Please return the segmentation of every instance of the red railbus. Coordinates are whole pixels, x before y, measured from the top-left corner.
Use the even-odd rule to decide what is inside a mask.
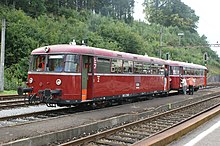
[[[194,86],[195,90],[197,90],[201,87],[206,87],[207,83],[207,71],[208,71],[206,67],[201,65],[191,63],[187,63],[183,62],[175,61],[168,60],[167,63],[169,64],[170,68],[170,88],[172,90],[178,90],[178,91],[182,90],[181,79],[184,78],[187,80],[187,85],[189,85],[188,80],[191,77],[193,77],[195,82]]]
[[[30,102],[35,101],[43,102],[50,106],[50,105],[55,104],[60,106],[67,105],[73,105],[81,103],[87,103],[103,101],[121,100],[132,97],[143,96],[150,94],[166,94],[170,91],[169,63],[161,59],[139,55],[102,49],[98,48],[74,45],[52,45],[39,48],[32,51],[30,65],[28,73],[28,77],[27,88],[18,87],[18,93],[20,94],[27,93]]]

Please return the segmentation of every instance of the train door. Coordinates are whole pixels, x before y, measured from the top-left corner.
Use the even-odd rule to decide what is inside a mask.
[[[169,65],[165,65],[165,75],[164,86],[165,88],[163,89],[169,91],[170,89],[170,80],[169,69]]]
[[[88,93],[91,96],[93,92],[93,87],[91,82],[93,79],[93,75],[92,62],[93,58],[94,57],[90,56],[83,55],[82,58],[82,101],[87,100],[88,100]]]
[[[204,85],[206,88],[207,84],[207,76],[208,70],[204,70],[203,76],[204,78]]]
[[[179,80],[177,81],[179,81],[178,85],[179,83],[179,88],[182,88],[182,83],[181,85],[182,79],[184,76],[184,71],[183,66],[180,66],[179,69]]]

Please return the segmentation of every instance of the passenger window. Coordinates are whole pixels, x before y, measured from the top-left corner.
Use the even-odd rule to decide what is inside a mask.
[[[184,66],[183,68],[184,72],[184,75],[187,75],[187,70]]]
[[[155,75],[159,74],[159,69],[158,64],[152,64],[151,67],[151,71],[153,75]]]
[[[110,73],[110,59],[102,58],[98,58],[97,61],[97,68],[96,69],[97,73]]]
[[[122,60],[112,59],[111,70],[112,73],[122,73]]]
[[[140,62],[134,62],[134,74],[141,74],[143,70],[143,64]]]
[[[170,71],[171,74],[169,75],[179,75],[180,73],[180,67],[176,66],[172,66],[171,69],[171,73]]]
[[[141,73],[147,74],[151,74],[150,64],[148,63],[144,63],[143,66],[143,72]]]
[[[205,70],[201,70],[201,75],[205,76],[203,75],[205,75]]]
[[[123,67],[124,73],[132,73],[133,71],[132,72],[133,65],[133,61],[123,61]]]
[[[88,72],[91,73],[92,73],[93,61],[94,58],[93,57],[89,57],[88,62],[88,66],[89,64],[88,68]]]
[[[188,75],[192,74],[190,72],[190,70],[191,69],[187,68],[187,75]]]
[[[160,75],[164,75],[165,73],[164,74],[165,70],[165,66],[163,65],[158,65],[159,69],[159,73]]]

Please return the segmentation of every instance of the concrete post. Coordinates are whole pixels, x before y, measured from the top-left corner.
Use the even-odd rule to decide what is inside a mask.
[[[5,49],[5,35],[6,25],[6,21],[3,17],[2,22],[2,30],[1,45],[1,53],[0,68],[0,91],[4,91],[4,63]]]

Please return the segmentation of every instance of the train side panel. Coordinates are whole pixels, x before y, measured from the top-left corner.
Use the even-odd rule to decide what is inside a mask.
[[[129,75],[131,76],[115,75],[96,75],[94,78],[94,97],[110,96],[114,96],[126,94],[131,94],[147,92],[152,93],[158,91],[163,92],[165,87],[164,82],[164,77],[162,76],[137,76]]]
[[[177,90],[181,88],[180,85],[180,76],[176,76],[172,75],[173,76],[170,76],[171,81],[169,82],[171,82],[170,87],[172,90]]]

